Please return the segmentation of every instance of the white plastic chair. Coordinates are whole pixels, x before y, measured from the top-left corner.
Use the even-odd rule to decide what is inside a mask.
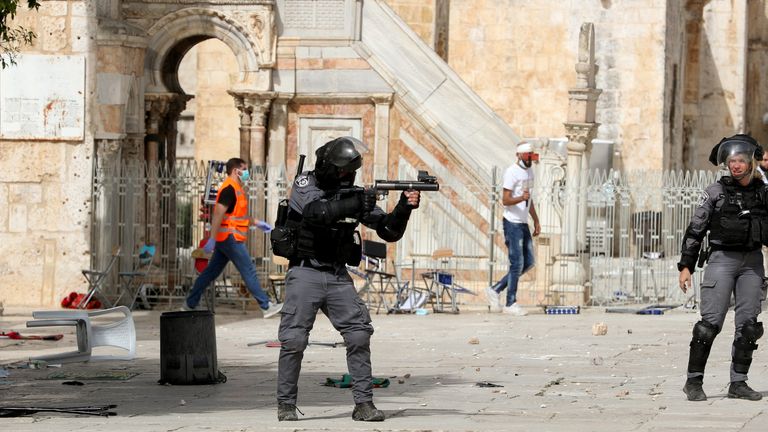
[[[77,351],[73,351],[42,356],[32,358],[32,360],[40,360],[52,363],[61,363],[84,362],[94,360],[130,360],[135,357],[136,341],[135,327],[130,310],[125,305],[109,309],[88,311],[76,310],[46,311],[33,311],[33,321],[27,321],[26,327],[68,326],[76,326]],[[120,355],[110,355],[92,356],[92,349],[100,346],[110,346],[125,349],[128,354]],[[122,318],[104,325],[95,325],[91,323],[91,318],[106,315],[111,313],[122,313]]]

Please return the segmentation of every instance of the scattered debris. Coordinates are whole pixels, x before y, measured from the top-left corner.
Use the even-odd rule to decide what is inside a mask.
[[[503,387],[505,386],[501,385],[486,381],[482,382],[478,382],[477,381],[476,386],[481,387]]]
[[[475,337],[473,337],[468,340],[469,345],[470,344],[478,344],[480,343],[479,338]]]
[[[181,399],[179,404],[180,406],[184,406],[186,405],[186,401],[183,399]]]
[[[344,374],[341,379],[326,378],[326,382],[321,385],[341,388],[350,388],[352,385],[352,378],[350,374]],[[388,387],[390,383],[389,379],[385,378],[381,378],[373,377],[372,382],[374,388],[384,388]]]
[[[126,381],[140,374],[138,372],[120,371],[104,371],[88,372],[84,371],[80,372],[72,371],[60,371],[49,374],[48,376],[36,379],[49,380],[93,380]]]
[[[109,410],[116,407],[118,405],[100,405],[98,406],[66,407],[0,407],[0,417],[18,417],[31,415],[40,412],[51,412],[71,414],[81,415],[104,416],[113,416],[118,414]]]
[[[602,336],[607,334],[608,328],[607,324],[603,322],[599,322],[592,325],[592,334],[595,336]]]

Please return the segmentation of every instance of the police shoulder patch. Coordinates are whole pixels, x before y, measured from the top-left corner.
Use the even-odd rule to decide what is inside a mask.
[[[697,203],[697,207],[700,207],[704,205],[710,198],[709,194],[705,191],[702,191],[698,199]]]
[[[299,187],[304,187],[308,185],[309,183],[309,178],[305,175],[301,175],[295,180],[295,184]]]

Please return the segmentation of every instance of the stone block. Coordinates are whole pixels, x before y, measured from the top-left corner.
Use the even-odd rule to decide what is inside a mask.
[[[15,183],[9,185],[9,204],[38,204],[42,202],[42,186],[38,183]]]
[[[70,45],[74,53],[84,53],[88,51],[91,43],[91,39],[89,35],[89,18],[85,17],[70,17]]]
[[[53,17],[56,16],[66,16],[68,8],[68,1],[45,1],[41,2],[41,6],[39,10],[38,10],[41,15],[45,15]]]
[[[11,204],[9,207],[9,232],[16,233],[26,233],[28,224],[27,206],[24,204]]]
[[[0,232],[4,232],[8,230],[9,207],[9,197],[8,188],[5,183],[0,183]]]
[[[42,44],[43,51],[58,52],[63,50],[67,47],[69,39],[66,29],[66,18],[58,17],[43,16],[40,20],[41,26],[38,32],[38,36]]]

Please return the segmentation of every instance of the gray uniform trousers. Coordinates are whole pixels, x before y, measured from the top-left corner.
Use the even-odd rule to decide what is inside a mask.
[[[343,266],[335,271],[321,271],[310,267],[292,266],[286,275],[286,297],[281,313],[281,321],[279,331],[281,346],[278,368],[277,401],[283,403],[296,404],[298,392],[298,382],[304,351],[308,345],[309,333],[312,328],[319,308],[328,317],[332,324],[342,335],[346,344],[347,367],[352,378],[353,399],[356,404],[373,400],[372,370],[370,358],[370,338],[373,332],[370,315],[366,306],[357,293],[349,274]]]
[[[744,323],[758,316],[761,311],[761,302],[764,298],[763,285],[764,274],[762,253],[759,249],[750,252],[728,251],[715,250],[710,255],[701,285],[701,296],[700,311],[702,320],[718,326],[721,330],[730,304],[731,294],[735,299],[735,330],[734,341],[741,336],[741,330]],[[730,372],[730,382],[747,381],[747,375],[735,372],[732,362]],[[700,373],[688,373],[689,378],[703,375]]]

